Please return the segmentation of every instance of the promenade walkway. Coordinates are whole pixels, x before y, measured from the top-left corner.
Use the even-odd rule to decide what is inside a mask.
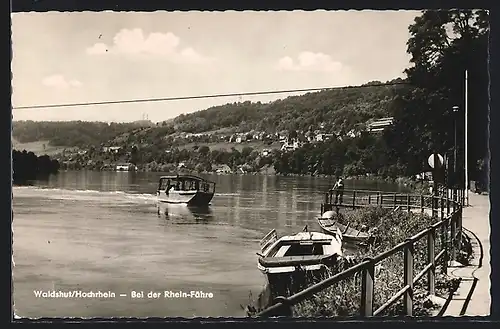
[[[489,217],[490,205],[489,195],[479,195],[469,192],[469,206],[463,208],[463,222],[464,232],[470,237],[474,252],[474,258],[471,265],[463,267],[458,264],[451,264],[448,270],[448,275],[461,278],[461,282],[459,288],[455,293],[445,310],[443,316],[486,316],[490,315],[491,296],[490,291],[490,276],[491,272],[490,259],[490,219]]]

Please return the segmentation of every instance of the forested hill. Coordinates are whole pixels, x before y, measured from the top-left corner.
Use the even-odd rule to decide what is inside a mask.
[[[147,134],[151,137],[177,132],[197,133],[225,128],[240,132],[255,130],[270,132],[285,130],[310,130],[321,129],[325,132],[345,133],[358,124],[363,123],[371,118],[391,115],[393,103],[397,95],[401,94],[406,87],[402,84],[403,80],[398,79],[384,83],[376,81],[357,87],[319,91],[299,96],[293,96],[267,103],[255,102],[231,103],[179,116],[172,120],[166,121],[155,129],[149,129]],[[114,139],[122,135],[133,135],[144,126],[145,122],[121,123],[87,122],[83,121],[56,122],[13,121],[13,137],[21,143],[35,142],[43,140],[54,146],[73,147],[81,147],[96,146]]]
[[[96,122],[75,121],[59,122],[21,121],[14,121],[12,135],[19,143],[27,143],[39,141],[48,141],[50,145],[68,147],[84,147],[104,143],[118,135],[143,127],[148,122],[116,123]]]
[[[268,103],[254,102],[233,103],[209,108],[205,110],[179,116],[167,125],[173,124],[175,131],[194,133],[217,130],[224,128],[235,128],[241,132],[253,130],[265,131],[296,130],[304,130],[319,129],[321,124],[325,132],[335,130],[342,132],[346,132],[352,129],[356,124],[363,123],[371,118],[392,115],[393,100],[405,89],[402,79],[397,79],[385,83],[374,81],[359,87],[326,90],[318,92],[314,92],[299,96],[294,96]]]

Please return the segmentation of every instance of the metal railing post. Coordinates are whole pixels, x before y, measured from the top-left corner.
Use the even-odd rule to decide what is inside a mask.
[[[451,238],[450,236],[451,241],[450,248],[451,248],[450,253],[450,260],[456,260],[456,220],[458,213],[459,212],[455,212],[452,216],[450,221],[451,229]]]
[[[411,201],[410,196],[410,194],[407,194],[407,206],[408,214],[411,210],[410,205],[410,199]]]
[[[380,193],[380,206],[384,205],[383,204],[383,195],[384,194]]]
[[[437,218],[438,217],[437,214],[437,199],[433,194],[432,197],[432,204],[431,202],[432,206],[431,205],[432,209],[432,216],[433,218]]]
[[[427,239],[428,248],[427,249],[427,262],[428,264],[432,264],[432,266],[427,274],[428,282],[428,290],[430,295],[435,295],[435,239],[436,235],[435,232],[435,228],[431,228],[428,234]]]
[[[353,191],[353,199],[352,204],[354,210],[356,206],[356,191]]]
[[[448,262],[449,251],[448,242],[448,232],[449,218],[446,218],[443,222],[441,226],[441,249],[445,251],[442,257],[442,272],[443,274],[447,274]]]
[[[440,199],[440,204],[441,220],[443,220],[445,216],[444,211],[444,200],[442,196]]]
[[[374,286],[374,273],[375,263],[370,261],[362,271],[361,294],[361,306],[360,313],[362,317],[368,317],[373,316],[373,308]],[[369,261],[373,260],[371,258],[363,259],[363,262],[368,260]]]
[[[421,193],[420,200],[420,207],[421,213],[424,213],[424,197]]]
[[[394,208],[396,207],[397,203],[397,194],[396,191],[393,195],[393,200]]]
[[[462,234],[463,230],[462,226],[463,214],[463,208],[461,208],[459,212],[459,214],[457,218],[458,233],[457,240],[457,248],[459,252],[460,252],[462,245]]]
[[[447,217],[450,213],[450,199],[448,196],[447,201],[447,213],[446,211]]]
[[[409,286],[409,289],[405,292],[404,297],[404,306],[405,312],[407,316],[412,316],[413,310],[413,250],[413,239],[407,239],[406,242],[407,244],[404,249],[404,287]]]
[[[380,192],[377,192],[377,205],[379,205],[380,201]]]

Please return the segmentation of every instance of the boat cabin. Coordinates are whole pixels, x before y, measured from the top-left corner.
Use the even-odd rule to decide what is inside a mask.
[[[174,175],[172,176],[162,176],[159,181],[158,190],[161,191],[199,191],[209,193],[215,193],[215,183],[202,178],[197,176],[189,175]]]

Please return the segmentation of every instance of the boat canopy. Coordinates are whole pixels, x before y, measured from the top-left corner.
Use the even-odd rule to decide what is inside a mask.
[[[211,181],[198,176],[192,175],[188,175],[182,174],[184,175],[172,175],[162,176],[161,175],[160,180],[165,180],[167,179],[180,181],[193,180],[202,181],[210,183],[215,183]]]
[[[158,190],[169,190],[172,188],[178,191],[186,191],[201,190],[207,192],[215,193],[215,182],[210,181],[206,179],[197,176],[191,175],[171,175],[169,176],[161,176],[159,182],[158,186]]]

